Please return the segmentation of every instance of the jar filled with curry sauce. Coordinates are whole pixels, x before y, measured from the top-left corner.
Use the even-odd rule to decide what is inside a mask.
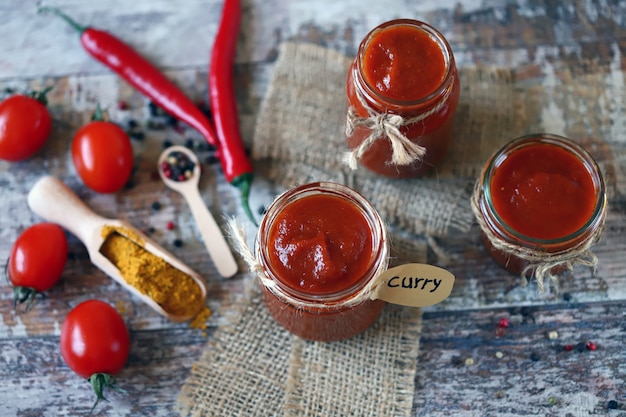
[[[483,239],[491,255],[498,263],[511,272],[536,278],[542,289],[544,276],[551,277],[578,264],[594,267],[598,260],[590,250],[592,245],[598,241],[604,228],[607,205],[607,199],[604,180],[598,165],[586,149],[570,139],[552,134],[539,133],[521,137],[510,142],[497,151],[486,164],[476,185],[472,199],[472,208],[480,226]]]
[[[348,187],[336,183],[318,182],[295,187],[279,196],[268,209],[259,227],[256,245],[256,257],[262,271],[259,275],[265,303],[274,319],[287,330],[304,339],[323,341],[339,340],[351,337],[365,330],[376,320],[384,306],[384,301],[369,299],[374,279],[387,268],[389,252],[387,233],[381,218],[369,202],[360,194]]]
[[[438,165],[446,154],[453,138],[453,121],[460,94],[460,83],[452,50],[443,35],[430,25],[416,20],[400,19],[386,22],[373,29],[362,41],[347,76],[347,95],[349,107],[346,124],[347,143],[350,150],[346,161],[354,170],[359,163],[375,173],[389,177],[416,177],[426,173]]]

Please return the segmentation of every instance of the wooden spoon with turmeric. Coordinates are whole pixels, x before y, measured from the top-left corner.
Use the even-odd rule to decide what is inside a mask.
[[[173,321],[180,322],[192,319],[204,308],[207,291],[205,282],[199,275],[155,242],[124,221],[102,217],[93,212],[65,183],[53,176],[45,176],[37,181],[28,194],[28,203],[32,211],[47,221],[59,224],[80,239],[86,247],[93,264],[160,314]]]

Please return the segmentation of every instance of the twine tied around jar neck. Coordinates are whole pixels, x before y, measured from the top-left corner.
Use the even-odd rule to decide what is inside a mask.
[[[450,96],[449,92],[431,109],[414,117],[405,118],[400,115],[386,112],[379,112],[372,108],[366,101],[357,84],[357,77],[353,77],[355,95],[361,105],[367,112],[367,117],[360,117],[353,105],[348,108],[345,131],[346,136],[351,136],[356,128],[361,127],[369,130],[370,134],[355,148],[345,154],[343,160],[353,170],[357,169],[358,161],[376,140],[388,139],[392,149],[391,163],[395,165],[406,166],[423,159],[426,154],[426,148],[412,141],[402,132],[401,128],[423,120],[439,111],[445,104]]]
[[[228,219],[228,228],[230,232],[230,239],[233,244],[235,250],[240,254],[252,273],[260,280],[261,284],[274,293],[278,286],[276,282],[266,274],[264,267],[261,264],[257,257],[247,244],[245,231],[238,223],[235,218]],[[346,307],[355,306],[371,299],[377,284],[376,279],[371,279],[368,284],[352,297],[344,301],[339,305],[330,306],[326,303],[307,302],[291,297],[283,292],[284,296],[289,298],[289,302],[294,306],[302,308],[330,309],[340,307]],[[376,272],[375,276],[380,275],[386,268],[386,264],[384,261]]]
[[[527,285],[529,278],[535,277],[539,291],[544,292],[544,280],[547,278],[558,284],[557,278],[552,272],[554,268],[565,268],[571,272],[576,264],[582,265],[594,270],[598,262],[597,256],[591,252],[590,248],[598,241],[604,229],[604,217],[601,225],[587,238],[567,250],[553,253],[525,247],[508,242],[495,234],[487,224],[480,210],[480,199],[482,191],[482,184],[478,179],[471,197],[471,208],[481,230],[494,248],[508,255],[515,256],[528,262],[528,265],[524,267],[520,274],[523,285]]]

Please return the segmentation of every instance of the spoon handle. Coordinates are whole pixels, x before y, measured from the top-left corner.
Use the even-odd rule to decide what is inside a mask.
[[[91,252],[91,241],[95,233],[107,220],[98,215],[85,205],[71,189],[58,178],[51,176],[44,176],[37,181],[28,194],[28,204],[32,211],[47,221],[59,224],[80,239]]]
[[[238,266],[229,246],[218,225],[201,198],[199,192],[184,193],[185,197],[200,231],[204,243],[220,275],[226,278],[231,277],[236,274],[238,270]]]

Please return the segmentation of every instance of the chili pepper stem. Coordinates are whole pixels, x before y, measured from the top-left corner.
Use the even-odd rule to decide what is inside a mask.
[[[247,216],[252,221],[255,226],[259,226],[253,215],[249,203],[249,198],[253,177],[252,173],[244,173],[237,177],[232,180],[231,184],[236,187],[241,191],[242,205]]]
[[[50,12],[56,15],[64,20],[73,28],[80,33],[84,32],[87,28],[87,27],[79,24],[68,16],[63,13],[59,10],[53,7],[44,6],[39,8],[38,9],[38,13],[45,13]]]

